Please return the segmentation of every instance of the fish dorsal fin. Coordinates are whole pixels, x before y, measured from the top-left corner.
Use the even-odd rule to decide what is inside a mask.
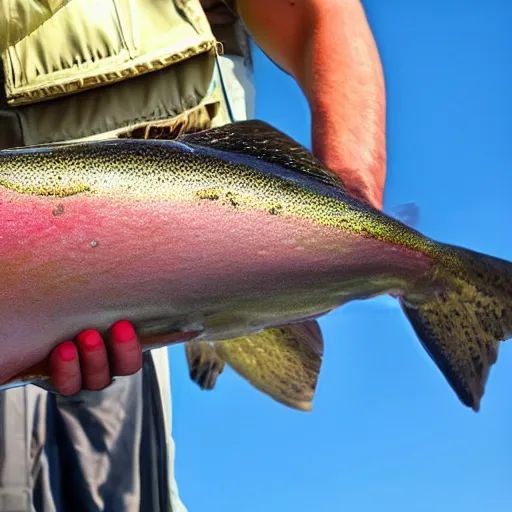
[[[277,165],[289,170],[305,174],[323,183],[345,190],[344,184],[336,175],[331,172],[305,147],[298,143],[290,137],[265,122],[257,120],[237,122],[220,127],[208,129],[197,133],[182,135],[176,140],[187,144],[211,148],[223,151],[243,154],[271,164]]]
[[[203,389],[213,389],[217,378],[221,373],[225,363],[256,388],[282,404],[301,411],[311,411],[323,355],[323,339],[318,323],[314,320],[267,329],[252,335],[213,343],[193,341],[185,345],[191,378]]]

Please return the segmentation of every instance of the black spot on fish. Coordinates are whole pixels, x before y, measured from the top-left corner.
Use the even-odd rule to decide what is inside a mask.
[[[64,205],[60,204],[52,211],[52,215],[54,216],[58,216],[63,214],[64,212]]]
[[[239,206],[239,202],[236,199],[233,193],[229,192],[226,195],[226,196],[230,203],[234,208],[237,208]]]
[[[277,205],[269,208],[268,212],[272,215],[278,215],[281,213],[282,207],[281,205]]]

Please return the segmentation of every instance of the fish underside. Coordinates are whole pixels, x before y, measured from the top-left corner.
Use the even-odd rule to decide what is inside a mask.
[[[0,383],[44,376],[44,362],[54,346],[88,328],[108,329],[118,319],[132,320],[146,348],[185,341],[191,376],[202,388],[212,389],[226,362],[261,391],[287,405],[303,410],[310,410],[323,355],[323,339],[315,319],[347,302],[388,293],[395,295],[425,348],[463,403],[478,411],[490,367],[496,362],[498,343],[510,336],[512,321],[512,265],[506,261],[437,242],[349,196],[342,182],[322,166],[305,148],[263,122],[248,121],[181,137],[174,141],[129,139],[53,145],[0,151]]]

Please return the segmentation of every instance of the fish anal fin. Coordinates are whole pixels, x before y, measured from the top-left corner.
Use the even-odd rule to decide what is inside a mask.
[[[216,354],[237,373],[259,390],[281,403],[295,409],[308,412],[312,410],[312,404],[317,384],[323,356],[323,338],[318,324],[314,319],[305,322],[267,329],[253,335],[215,343]]]

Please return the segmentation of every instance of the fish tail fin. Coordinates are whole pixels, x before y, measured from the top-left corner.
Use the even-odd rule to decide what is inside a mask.
[[[185,344],[185,349],[189,370],[191,380],[197,383],[202,390],[211,390],[215,387],[217,379],[224,369],[225,363],[218,355],[213,344],[206,341],[193,341]]]
[[[512,263],[483,254],[452,246],[440,245],[435,270],[426,290],[412,290],[400,299],[402,307],[422,344],[462,402],[478,412],[490,369],[497,359],[499,343],[512,337]]]

